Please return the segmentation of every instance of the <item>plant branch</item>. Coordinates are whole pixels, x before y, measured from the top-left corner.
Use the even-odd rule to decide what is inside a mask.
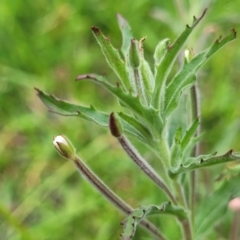
[[[125,151],[128,155],[137,165],[158,187],[162,189],[174,204],[178,204],[177,203],[176,199],[172,193],[169,188],[161,178],[155,171],[148,163],[144,158],[140,156],[140,155],[137,151],[129,141],[124,135],[121,135],[121,136],[117,138],[119,142]]]
[[[187,219],[179,219],[180,225],[181,223],[183,233],[184,235],[184,239],[187,240],[192,240],[192,226],[190,221],[189,218]],[[179,200],[178,198],[178,200],[182,206],[186,209],[187,209],[187,204],[183,189],[181,185],[178,181],[175,181],[175,185],[174,183],[175,188],[178,193]]]
[[[181,221],[181,222],[183,229],[183,233],[185,238],[183,239],[188,240],[192,240],[192,232],[190,222],[188,220],[185,220]]]
[[[91,184],[103,195],[120,210],[127,215],[133,211],[133,208],[131,207],[126,203],[108,187],[87,165],[76,155],[71,159],[74,163],[79,172],[86,177]],[[157,237],[162,240],[166,240],[167,238],[159,231],[157,227],[147,220],[143,219],[140,223],[141,226],[146,230]]]

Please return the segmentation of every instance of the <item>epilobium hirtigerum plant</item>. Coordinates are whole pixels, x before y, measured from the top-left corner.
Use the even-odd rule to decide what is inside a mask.
[[[92,27],[92,32],[98,43],[107,62],[118,78],[116,85],[111,85],[105,76],[94,74],[86,74],[78,76],[77,80],[89,79],[105,88],[118,99],[119,103],[126,111],[107,113],[99,112],[93,107],[85,107],[73,104],[60,100],[37,89],[38,95],[51,111],[70,116],[78,116],[104,127],[108,127],[111,133],[118,141],[131,160],[154,182],[165,195],[165,199],[157,205],[147,205],[134,209],[110,189],[78,156],[72,144],[65,136],[61,135],[54,138],[54,146],[63,157],[72,160],[79,172],[88,179],[91,184],[95,186],[97,190],[127,216],[122,223],[123,227],[121,238],[125,240],[132,239],[138,226],[143,228],[151,234],[153,239],[168,239],[167,234],[164,230],[164,226],[156,226],[147,219],[150,214],[168,214],[173,215],[173,220],[179,223],[182,235],[177,239],[194,240],[206,239],[213,230],[219,220],[224,221],[224,214],[230,201],[240,196],[240,174],[235,173],[224,179],[217,189],[209,195],[196,207],[196,174],[198,169],[237,160],[240,160],[240,155],[231,150],[222,155],[212,154],[198,155],[198,144],[202,135],[199,131],[200,121],[200,116],[196,82],[196,74],[199,68],[216,52],[227,43],[236,38],[236,33],[233,28],[227,36],[218,39],[207,49],[194,56],[191,51],[185,50],[184,59],[182,65],[177,73],[172,74],[172,70],[180,51],[184,50],[184,45],[188,37],[204,16],[206,11],[198,18],[194,18],[191,25],[187,25],[185,29],[172,44],[169,39],[160,40],[153,54],[155,65],[151,67],[144,57],[143,43],[145,38],[138,40],[132,37],[130,27],[125,19],[118,15],[118,23],[124,40],[120,51],[112,46],[108,37],[105,37],[98,27]],[[179,127],[175,128],[176,116],[172,114],[179,108],[182,91],[189,93],[190,105],[188,109],[189,120],[184,128],[179,122]],[[147,160],[143,158],[129,140],[128,136],[135,138],[148,147],[149,151],[152,151],[159,160],[159,169],[151,167]]]

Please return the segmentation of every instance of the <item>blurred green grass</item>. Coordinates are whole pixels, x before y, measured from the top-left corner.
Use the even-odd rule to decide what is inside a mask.
[[[102,129],[79,118],[66,118],[50,113],[37,97],[33,87],[37,87],[64,99],[85,105],[93,105],[103,111],[110,112],[117,108],[117,103],[105,90],[88,82],[75,83],[74,79],[79,74],[88,72],[107,73],[112,81],[116,80],[103,58],[100,50],[91,33],[90,27],[95,24],[107,35],[111,36],[111,42],[120,48],[121,38],[116,19],[116,13],[122,14],[129,22],[136,38],[147,36],[145,43],[145,54],[151,63],[151,57],[158,40],[167,37],[173,39],[183,30],[186,23],[190,23],[193,15],[199,16],[205,6],[210,8],[203,22],[189,41],[188,47],[193,47],[196,53],[210,44],[221,34],[227,34],[233,26],[239,31],[240,19],[238,11],[240,7],[239,1],[203,1],[199,3],[192,1],[150,1],[142,0],[133,2],[125,1],[66,1],[60,0],[12,1],[2,0],[0,10],[0,159],[0,239],[57,239],[95,239],[99,240],[118,239],[121,232],[120,221],[125,218],[101,197],[94,189],[80,177],[71,164],[62,159],[54,150],[51,143],[53,136],[63,133],[71,139],[77,148],[79,153],[102,178],[125,199],[135,207],[141,204],[158,203],[162,200],[155,186],[133,166],[106,129]],[[203,129],[206,133],[202,143],[201,152],[216,151],[223,153],[231,148],[240,150],[239,139],[240,97],[239,63],[240,55],[239,40],[237,39],[215,55],[201,71],[199,75],[199,82],[201,93]],[[171,239],[178,239],[178,232],[168,231],[172,226],[172,218],[167,218],[163,220],[152,219],[162,226]],[[149,239],[147,235],[140,230],[135,239]],[[148,159],[154,160],[144,147],[142,152]],[[204,172],[212,181],[218,173],[213,176],[208,172]],[[227,233],[222,234],[227,238]]]

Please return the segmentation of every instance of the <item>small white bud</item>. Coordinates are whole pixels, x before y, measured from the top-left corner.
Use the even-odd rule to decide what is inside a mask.
[[[194,56],[193,51],[192,49],[186,49],[184,52],[184,56],[186,61],[189,62],[191,61]]]
[[[64,136],[63,135],[59,135],[59,136],[54,137],[53,142],[53,144],[56,149],[59,153],[60,154],[64,157],[68,159],[74,157],[75,155],[75,149],[70,141]]]
[[[187,48],[184,52],[185,57],[189,63],[189,58],[190,52]]]

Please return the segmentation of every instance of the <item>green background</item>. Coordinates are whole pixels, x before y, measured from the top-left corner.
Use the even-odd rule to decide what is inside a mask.
[[[144,204],[160,204],[162,200],[157,189],[129,160],[116,141],[107,130],[81,119],[72,117],[67,118],[50,113],[36,95],[35,86],[60,98],[87,106],[92,105],[101,111],[110,112],[118,109],[116,100],[101,87],[85,80],[81,83],[73,81],[78,75],[90,72],[107,73],[113,83],[117,80],[107,65],[91,32],[91,26],[98,26],[104,34],[111,37],[112,44],[119,49],[121,45],[121,36],[116,19],[116,14],[120,13],[131,25],[134,35],[138,39],[146,35],[148,39],[144,42],[146,58],[153,64],[152,54],[159,40],[168,37],[173,40],[184,28],[187,23],[191,23],[193,15],[199,16],[205,7],[209,8],[207,15],[191,37],[186,47],[193,48],[196,54],[208,46],[221,35],[226,35],[233,27],[239,31],[240,21],[239,11],[240,2],[223,0],[215,1],[186,1],[182,0],[168,1],[99,1],[95,0],[83,1],[37,0],[33,1],[1,0],[0,7],[0,239],[42,239],[61,240],[68,239],[99,240],[118,239],[122,229],[119,224],[125,217],[101,197],[88,183],[81,178],[72,165],[57,154],[52,145],[53,136],[64,134],[68,136],[77,148],[79,154],[105,182],[134,207]],[[202,130],[206,133],[201,144],[201,153],[217,151],[221,154],[231,149],[240,150],[239,138],[240,124],[240,77],[239,61],[240,57],[239,38],[217,53],[200,71],[198,77],[201,94]],[[210,170],[201,171],[199,175],[199,196],[210,192],[213,181],[226,166]],[[176,227],[172,217],[164,216],[164,220],[153,218],[171,239],[178,239],[179,232],[170,230]],[[228,239],[229,224],[217,228],[217,234],[210,239]],[[154,157],[140,144],[142,155],[157,167]],[[151,239],[148,235],[139,230],[135,239]],[[225,219],[229,223],[231,216],[230,212]]]

